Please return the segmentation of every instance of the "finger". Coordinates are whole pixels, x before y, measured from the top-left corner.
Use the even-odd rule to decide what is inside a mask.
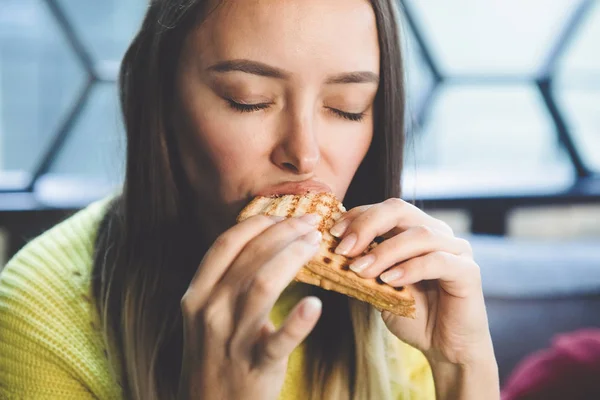
[[[263,215],[259,215],[250,218],[234,226],[218,237],[206,253],[197,269],[188,289],[182,299],[182,306],[190,310],[194,310],[205,302],[215,284],[220,280],[229,266],[251,239],[283,219],[279,217],[268,217]]]
[[[233,340],[235,348],[242,349],[248,347],[250,338],[254,337],[256,330],[260,328],[268,318],[271,310],[283,291],[295,277],[299,269],[303,267],[314,255],[318,250],[321,238],[320,232],[314,231],[293,242],[283,249],[270,260],[266,262],[248,283],[245,295],[238,298],[237,306],[237,325]]]
[[[257,362],[266,366],[279,363],[288,358],[291,353],[308,335],[314,328],[321,314],[322,304],[318,298],[314,297],[307,297],[302,300],[294,309],[283,324],[280,329],[260,343],[257,349]]]
[[[451,234],[451,230],[445,223],[430,216],[414,206],[400,199],[393,198],[374,205],[352,220],[345,232],[342,240],[336,249],[336,253],[350,257],[355,257],[365,250],[370,243],[377,237],[385,234],[393,230],[403,231],[412,226],[424,225],[429,226],[442,232],[447,234]]]
[[[205,324],[210,326],[213,331],[224,334],[230,334],[244,319],[253,318],[257,310],[241,311],[237,304],[248,282],[252,282],[256,271],[283,249],[309,232],[316,231],[320,218],[314,215],[307,214],[299,218],[290,218],[270,226],[248,241],[235,260],[231,261],[230,255],[226,254],[220,258],[214,257],[214,264],[206,262],[205,269],[221,269],[220,278],[217,282],[202,282],[200,277],[193,289],[195,303],[189,303],[187,307],[197,307],[190,310],[205,309],[201,314]]]
[[[330,229],[330,233],[335,237],[339,238],[343,236],[351,222],[357,217],[373,206],[371,205],[365,205],[363,206],[356,207],[343,214],[341,218],[337,220],[334,226]]]
[[[265,293],[269,290],[269,286],[285,268],[281,268],[272,276],[255,277],[256,273],[266,263],[270,262],[276,255],[309,232],[316,232],[319,219],[308,214],[299,218],[290,218],[271,226],[249,241],[241,251],[236,259],[228,265],[220,280],[211,287],[205,287],[202,320],[204,324],[219,336],[227,335],[232,338],[231,343],[233,349],[237,351],[248,344],[242,340],[249,334],[243,328],[251,322],[253,326],[263,313],[260,309],[248,308],[244,306],[247,288],[252,284],[256,287],[252,289]],[[315,248],[309,259],[319,246],[316,240],[309,245],[304,240],[305,247]],[[214,268],[207,264],[206,268]],[[283,289],[276,289],[280,293]]]
[[[481,291],[481,278],[479,266],[471,258],[457,255],[441,251],[437,251],[422,256],[411,259],[391,268],[387,273],[396,272],[395,279],[389,279],[387,283],[394,287],[398,287],[415,284],[422,281],[433,280],[438,280],[442,288],[448,293],[456,297],[465,297],[472,293],[476,293]]]
[[[422,225],[420,226],[412,227],[385,241],[365,255],[356,259],[350,264],[350,268],[362,277],[367,278],[374,278],[378,276],[393,265],[404,262],[412,258],[420,256],[437,251],[447,252],[456,255],[471,254],[471,246],[466,240],[442,234],[435,230],[426,226]],[[380,276],[383,281],[394,279],[395,274],[391,272]]]
[[[264,264],[268,262],[280,252],[294,241],[305,235],[317,230],[321,218],[317,215],[313,214],[309,214],[296,218],[291,218],[270,227],[260,234],[248,242],[244,248],[233,262],[225,274],[219,286],[240,288],[244,283],[252,281],[256,273]]]

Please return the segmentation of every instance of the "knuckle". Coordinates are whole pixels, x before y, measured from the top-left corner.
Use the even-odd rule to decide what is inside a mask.
[[[245,254],[259,255],[263,254],[272,248],[272,244],[265,243],[264,241],[260,240],[252,240],[254,241],[250,242],[246,248],[247,253]]]
[[[454,231],[452,227],[447,223],[444,221],[439,220],[440,226],[440,230],[443,232],[445,232],[453,236],[454,235]]]
[[[414,226],[415,233],[417,237],[424,239],[428,239],[434,236],[435,234],[433,230],[433,229],[426,225],[419,225],[415,227]]]
[[[214,303],[210,303],[198,313],[199,320],[202,326],[204,331],[208,333],[218,333],[222,331],[221,327],[223,318],[223,314],[220,307]]]
[[[297,241],[289,245],[286,257],[289,261],[296,260],[302,258],[306,256],[307,248],[307,246],[303,243],[305,242]]]
[[[404,208],[407,204],[405,201],[399,198],[389,198],[384,201],[384,205],[385,204],[392,207],[399,208]]]
[[[195,304],[192,297],[192,293],[189,289],[182,297],[180,301],[180,305],[183,315],[188,317],[194,314],[196,310]]]
[[[481,277],[481,269],[479,265],[473,260],[468,260],[468,262],[466,262],[465,267],[466,269],[469,273],[477,282],[481,282],[482,278]]]
[[[299,343],[303,335],[304,327],[304,321],[300,320],[297,314],[283,329],[283,334],[286,339],[291,342],[297,342]]]
[[[432,253],[430,258],[429,261],[428,265],[433,267],[435,265],[443,265],[445,266],[451,263],[451,254],[441,251],[437,251],[433,253]]]
[[[273,219],[272,219],[268,216],[264,214],[259,214],[252,217],[251,216],[251,220],[255,223],[263,225],[267,225],[273,222]]]
[[[364,213],[366,211],[372,207],[372,205],[361,205],[363,206],[358,206],[353,208],[346,213],[346,215],[351,216],[355,216],[358,214]]]
[[[297,218],[289,218],[287,221],[287,225],[291,230],[296,231],[306,228],[307,224],[303,222]]]
[[[279,348],[274,345],[270,345],[266,346],[263,346],[262,351],[262,357],[270,362],[274,362],[282,358],[280,353]]]
[[[227,232],[218,236],[215,240],[211,248],[217,251],[230,249],[229,248],[235,243],[235,241],[232,234],[228,232]]]
[[[473,253],[473,251],[471,243],[468,240],[461,238],[456,239],[458,240],[459,244],[464,251],[465,252],[468,254],[472,255]]]
[[[261,275],[259,275],[254,278],[252,282],[251,289],[257,296],[267,296],[272,293],[274,289],[274,285],[273,280],[268,277]]]

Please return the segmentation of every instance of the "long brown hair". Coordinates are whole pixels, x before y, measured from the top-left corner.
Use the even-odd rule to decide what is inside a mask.
[[[112,201],[102,222],[97,236],[92,285],[116,377],[120,381],[127,399],[175,399],[182,358],[182,321],[180,301],[209,243],[199,245],[197,238],[202,237],[200,229],[191,223],[193,195],[186,182],[173,136],[168,106],[175,95],[175,74],[182,44],[191,30],[211,12],[207,0],[152,0],[141,28],[125,55],[120,72],[120,95],[127,136],[126,174],[122,193]],[[389,378],[385,366],[384,330],[373,308],[334,293],[318,291],[324,304],[322,317],[307,341],[307,368],[313,398],[389,398]],[[404,142],[404,83],[398,20],[393,0],[371,0],[377,22],[381,57],[380,86],[375,100],[374,137],[370,148],[351,184],[344,202],[347,207],[378,202],[399,195]]]

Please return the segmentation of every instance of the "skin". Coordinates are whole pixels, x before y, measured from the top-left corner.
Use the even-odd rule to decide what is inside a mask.
[[[251,197],[268,187],[284,182],[317,179],[329,185],[338,198],[343,198],[355,172],[367,151],[373,135],[373,103],[377,88],[380,55],[374,14],[367,0],[237,0],[223,3],[185,42],[179,65],[175,106],[179,148],[189,183],[197,195],[198,213],[209,240],[213,242],[181,303],[185,322],[185,353],[180,398],[276,398],[282,385],[289,353],[310,333],[320,314],[320,300],[305,297],[277,331],[267,317],[277,298],[306,261],[315,254],[320,237],[310,216],[284,220],[259,216],[233,226],[236,214]],[[468,243],[454,237],[448,226],[396,198],[383,203],[352,209],[333,233],[345,239],[339,251],[352,256],[360,253],[376,235],[385,234],[389,239],[376,249],[373,262],[358,273],[363,276],[377,276],[387,271],[405,271],[404,275],[388,281],[393,286],[414,284],[419,317],[415,322],[382,313],[390,332],[423,351],[431,362],[439,398],[498,399],[496,371],[477,265],[473,261]],[[426,278],[428,285],[417,284]]]
[[[235,216],[249,199],[266,187],[286,181],[300,181],[317,178],[331,187],[338,198],[343,198],[352,178],[368,149],[373,133],[372,108],[377,89],[377,79],[379,71],[379,50],[375,19],[369,3],[365,0],[301,1],[246,0],[227,2],[190,36],[185,47],[178,76],[178,84],[181,105],[178,120],[184,121],[181,145],[185,167],[192,186],[205,207],[219,212],[202,216],[202,222],[212,230],[211,239],[233,224]],[[279,70],[283,77],[272,77],[234,70],[218,64],[238,60],[249,60]],[[264,108],[253,112],[242,112],[232,107],[230,101],[244,104],[264,104]],[[335,83],[356,72],[369,73],[362,83]],[[259,72],[260,68],[252,65],[245,68]],[[347,119],[357,118],[361,113],[360,122]]]

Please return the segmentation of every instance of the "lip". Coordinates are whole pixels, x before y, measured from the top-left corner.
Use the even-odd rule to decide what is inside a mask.
[[[303,181],[289,181],[274,185],[266,188],[257,193],[258,196],[275,196],[288,194],[292,194],[296,195],[301,194],[305,194],[310,192],[315,193],[328,193],[332,192],[331,188],[327,185],[325,183],[314,180],[307,180]]]

